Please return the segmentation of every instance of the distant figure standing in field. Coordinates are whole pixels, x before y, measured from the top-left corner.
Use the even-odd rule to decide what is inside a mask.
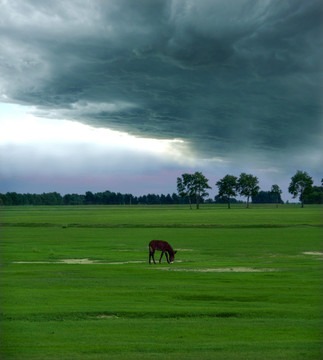
[[[162,252],[159,261],[160,264],[164,252],[168,263],[172,263],[174,261],[174,257],[177,252],[178,251],[174,251],[168,242],[160,240],[152,240],[149,244],[149,264],[151,264],[151,257],[153,260],[154,264],[156,264],[154,257],[154,254],[156,250],[158,250]]]

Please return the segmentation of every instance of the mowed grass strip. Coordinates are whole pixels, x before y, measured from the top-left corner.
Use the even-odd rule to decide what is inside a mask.
[[[26,207],[20,206],[6,207],[1,210],[1,223],[7,225],[51,227],[51,226],[110,227],[157,227],[161,226],[170,227],[214,227],[258,227],[275,226],[279,227],[307,225],[322,226],[322,207],[318,205],[309,205],[303,209],[298,205],[280,205],[277,209],[274,205],[252,205],[251,209],[246,209],[244,204],[240,204],[228,209],[223,205],[202,205],[200,210],[190,210],[187,205],[163,206],[59,206],[34,206]]]
[[[320,359],[321,311],[321,272],[322,268],[321,227],[315,226],[224,228],[136,228],[22,227],[2,227],[1,255],[1,353],[3,359],[235,359]],[[153,237],[169,241],[178,252],[175,264],[148,265],[148,243]],[[218,213],[224,224],[231,224],[230,211],[223,208],[204,212]],[[177,221],[187,222],[186,209],[175,209]],[[150,221],[161,216],[162,209],[151,208]],[[84,262],[71,264],[60,262],[67,259],[92,260],[93,264]],[[272,213],[272,221],[276,221],[275,208],[263,209]],[[74,209],[62,207],[60,217]],[[116,208],[117,212],[129,213],[129,209]],[[73,214],[75,223],[83,223],[83,215],[78,220]],[[290,221],[291,214],[288,208],[286,222]],[[245,208],[238,211],[254,214]],[[223,273],[211,270],[226,269]],[[252,218],[248,217],[249,224],[253,224]],[[284,225],[284,216],[279,220]]]

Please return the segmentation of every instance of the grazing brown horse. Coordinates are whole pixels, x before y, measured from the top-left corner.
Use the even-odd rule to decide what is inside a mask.
[[[177,252],[178,251],[174,251],[168,242],[160,240],[152,240],[149,244],[149,264],[151,264],[151,257],[153,260],[154,264],[156,264],[154,257],[154,254],[156,250],[158,250],[162,252],[159,261],[160,264],[164,252],[168,263],[172,263],[174,261],[174,257]]]

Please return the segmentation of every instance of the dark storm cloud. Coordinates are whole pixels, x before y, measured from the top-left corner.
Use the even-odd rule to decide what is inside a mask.
[[[3,101],[31,105],[43,116],[74,119],[97,126],[110,128],[148,137],[185,139],[203,157],[221,156],[230,158],[231,154],[263,154],[268,157],[276,157],[282,150],[291,153],[297,149],[317,149],[322,139],[321,76],[322,40],[322,2],[318,0],[268,0],[168,1],[164,0],[58,1],[1,1],[2,17],[0,24],[0,97]]]

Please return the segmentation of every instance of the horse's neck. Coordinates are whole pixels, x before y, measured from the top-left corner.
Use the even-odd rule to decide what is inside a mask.
[[[169,244],[166,246],[166,250],[167,250],[169,254],[173,254],[174,252],[171,246]]]

